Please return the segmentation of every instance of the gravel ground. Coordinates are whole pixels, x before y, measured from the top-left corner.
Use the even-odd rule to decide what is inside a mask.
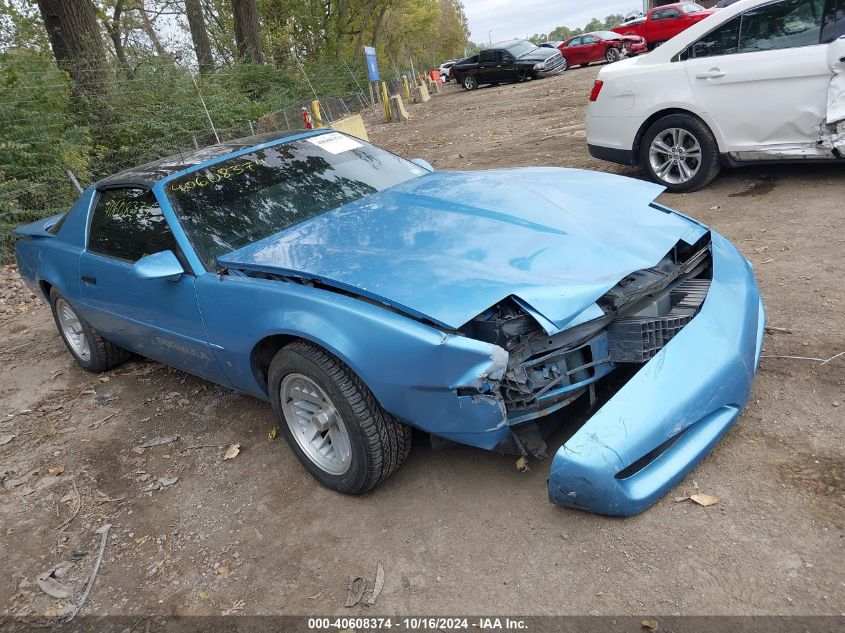
[[[733,240],[756,267],[772,326],[789,330],[766,335],[763,361],[747,412],[701,465],[653,508],[632,519],[611,519],[555,507],[546,498],[546,463],[534,462],[530,473],[517,473],[512,458],[463,447],[434,451],[419,440],[405,466],[378,490],[364,497],[343,497],[317,486],[282,441],[267,436],[274,423],[266,404],[140,358],[99,377],[76,368],[56,333],[49,310],[22,286],[13,268],[5,269],[0,294],[0,525],[1,535],[0,614],[40,616],[66,613],[79,598],[98,553],[100,525],[112,525],[97,580],[83,614],[361,614],[344,606],[348,575],[374,578],[377,561],[385,567],[385,588],[368,614],[426,613],[591,614],[837,614],[845,611],[843,570],[845,355],[830,362],[778,358],[786,355],[825,359],[845,350],[842,285],[845,274],[845,181],[841,167],[792,166],[742,169],[725,173],[710,187],[694,194],[661,197],[661,201],[709,224]],[[407,157],[421,156],[441,170],[534,165],[569,166],[639,174],[591,159],[585,149],[584,109],[596,68],[585,68],[546,80],[463,92],[452,86],[426,104],[411,107],[412,121],[402,125],[369,120],[372,140]],[[38,577],[66,561],[45,583],[59,582],[71,595],[53,599],[39,588]],[[697,489],[719,498],[710,508],[674,500]],[[174,442],[142,449],[144,441],[178,435]],[[240,443],[240,455],[224,461],[224,449]]]

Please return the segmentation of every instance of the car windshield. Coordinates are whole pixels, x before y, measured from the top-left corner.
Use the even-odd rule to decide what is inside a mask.
[[[215,270],[218,257],[361,198],[422,175],[425,170],[410,162],[365,142],[337,133],[329,133],[276,145],[216,163],[167,183],[164,190],[206,269]]]
[[[693,13],[698,12],[704,10],[704,7],[694,3],[686,3],[681,5],[681,9],[686,13]]]
[[[614,40],[622,38],[620,35],[614,32],[608,31],[599,31],[592,34],[603,40]]]
[[[530,42],[526,41],[523,41],[508,47],[506,49],[514,58],[519,58],[539,48]]]

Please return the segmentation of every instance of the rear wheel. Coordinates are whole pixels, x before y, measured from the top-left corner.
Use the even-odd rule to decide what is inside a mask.
[[[605,58],[608,63],[614,63],[620,59],[620,53],[618,49],[614,47],[609,47],[606,52]]]
[[[661,118],[652,125],[644,135],[640,148],[640,164],[651,179],[665,186],[672,192],[688,192],[697,190],[709,184],[720,171],[720,166],[717,142],[707,127],[699,118],[686,114],[675,114]]]
[[[131,354],[126,350],[108,341],[96,330],[87,323],[65,297],[54,288],[50,291],[50,303],[55,322],[64,343],[73,356],[79,366],[88,371],[96,373],[102,372],[112,368],[126,361]]]
[[[476,78],[472,75],[468,75],[463,78],[462,85],[465,90],[474,90],[478,88],[478,83]]]
[[[311,474],[324,486],[348,494],[358,494],[370,491],[396,470],[408,455],[411,445],[411,429],[383,410],[365,384],[342,362],[324,350],[306,341],[297,341],[280,350],[270,365],[268,384],[271,403],[282,433],[297,457]]]

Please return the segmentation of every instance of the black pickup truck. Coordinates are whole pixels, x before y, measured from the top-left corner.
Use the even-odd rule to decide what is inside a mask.
[[[473,90],[482,84],[493,84],[522,81],[530,78],[534,79],[557,74],[566,70],[566,65],[558,49],[538,47],[526,40],[510,40],[495,44],[483,50],[477,55],[462,60],[454,64],[450,70],[451,75],[467,90]]]

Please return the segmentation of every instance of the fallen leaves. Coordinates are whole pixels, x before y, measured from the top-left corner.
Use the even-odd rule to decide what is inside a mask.
[[[679,503],[691,500],[700,506],[707,507],[717,504],[719,500],[716,496],[705,493],[697,492],[691,495],[678,497],[675,498],[675,502]]]
[[[180,438],[176,435],[173,436],[159,437],[153,438],[145,442],[141,446],[141,448],[150,448],[161,445],[169,444],[175,442]]]
[[[646,619],[641,621],[641,627],[646,630],[655,631],[658,629],[659,625],[657,620],[650,619]]]
[[[50,476],[56,477],[62,475],[64,472],[64,466],[60,465],[48,468],[48,472]]]
[[[521,455],[516,461],[515,466],[517,471],[522,473],[527,472],[530,470],[525,457]]]
[[[46,594],[57,599],[62,599],[71,597],[73,592],[71,588],[58,581],[53,575],[52,571],[43,573],[36,578],[36,583],[41,590]]]
[[[236,600],[230,608],[222,610],[221,614],[225,616],[231,615],[236,612],[244,609],[245,605],[245,601],[241,600]]]
[[[215,573],[218,575],[223,576],[227,576],[228,575],[230,570],[228,566],[226,565],[220,565],[215,569]]]
[[[172,485],[176,483],[179,478],[177,477],[167,478],[169,477],[162,477],[151,483],[145,487],[140,491],[145,492],[151,492],[159,490]]]
[[[712,495],[704,493],[697,493],[690,496],[691,500],[700,505],[706,507],[717,504],[718,502],[718,498]]]
[[[240,443],[235,443],[228,446],[228,447],[224,453],[223,458],[224,461],[232,459],[236,457],[240,452]]]

